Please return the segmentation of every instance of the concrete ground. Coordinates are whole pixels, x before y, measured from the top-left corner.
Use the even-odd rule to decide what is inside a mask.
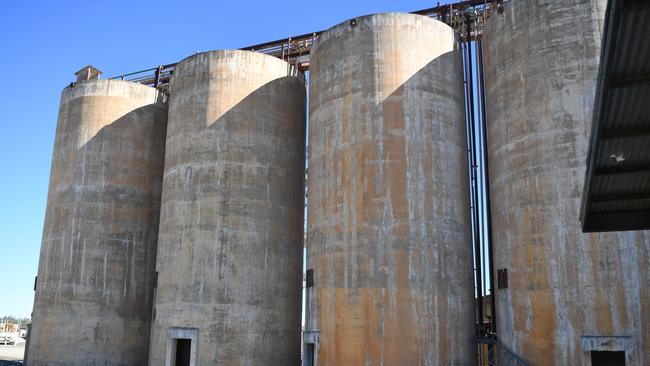
[[[15,345],[0,345],[0,366],[17,366],[22,365],[22,361],[24,356],[25,348],[25,339],[19,339]]]

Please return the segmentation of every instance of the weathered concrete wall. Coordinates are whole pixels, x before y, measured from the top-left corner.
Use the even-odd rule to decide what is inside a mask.
[[[151,365],[164,365],[169,329],[173,327],[198,328],[198,362],[203,365],[297,365],[300,359],[300,318],[304,199],[305,89],[303,77],[288,76],[288,63],[270,56],[246,51],[213,51],[188,57],[176,67],[172,82],[167,139],[157,269],[159,273],[155,304],[155,318],[152,330]]]
[[[646,232],[583,234],[580,229],[579,214],[599,59],[605,0],[514,0],[507,4],[504,14],[496,14],[489,20],[485,35],[486,86],[489,128],[490,174],[496,269],[508,268],[509,289],[497,290],[497,319],[499,339],[534,365],[589,365],[589,351],[582,346],[590,343],[584,336],[631,336],[622,343],[629,344],[628,364],[647,365],[650,360],[650,234]]]
[[[80,83],[63,91],[60,105],[40,259],[28,358],[30,365],[139,365],[147,362],[154,277],[167,110],[159,93],[153,88],[124,81],[94,80]]]
[[[463,85],[461,57],[452,29],[442,23],[418,15],[390,13],[363,17],[341,23],[321,35],[312,51],[310,74],[310,94],[308,240],[308,267],[314,271],[314,287],[308,290],[309,302],[306,341],[316,340],[317,365],[462,365],[473,363],[473,301]]]

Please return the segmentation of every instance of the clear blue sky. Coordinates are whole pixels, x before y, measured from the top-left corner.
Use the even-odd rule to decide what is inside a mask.
[[[437,1],[405,0],[245,1],[55,1],[6,0],[0,4],[0,168],[0,288],[0,315],[30,316],[33,300],[33,283],[38,263],[58,105],[61,89],[74,80],[73,73],[89,63],[97,67],[108,77],[174,62],[196,52],[217,49],[238,48],[290,36],[324,29],[352,17],[371,13],[391,11],[412,11],[435,6]]]

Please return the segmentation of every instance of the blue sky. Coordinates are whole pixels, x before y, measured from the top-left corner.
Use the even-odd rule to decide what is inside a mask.
[[[412,11],[435,6],[436,2],[419,0],[401,1],[390,0],[266,1],[50,1],[6,0],[0,4],[0,129],[0,268],[0,315],[30,316],[33,300],[33,284],[37,269],[46,201],[52,150],[61,89],[74,80],[73,73],[87,64],[95,65],[108,77],[174,62],[198,51],[217,49],[239,48],[263,42],[324,29],[349,18],[365,14],[390,11]]]

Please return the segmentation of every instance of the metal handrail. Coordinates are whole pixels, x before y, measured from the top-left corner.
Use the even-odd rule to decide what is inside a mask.
[[[530,366],[525,360],[495,338],[476,338],[477,350],[477,356],[478,360],[477,364],[481,366]]]
[[[153,67],[155,68],[151,68],[134,72],[129,73],[113,77],[109,78],[109,79],[113,80],[114,79],[118,79],[125,80],[125,77],[140,74],[146,72],[148,72],[153,71],[157,69],[157,67]]]
[[[415,11],[411,13],[430,17],[443,22],[457,30],[463,30],[459,34],[459,39],[464,42],[474,40],[480,37],[484,24],[488,17],[501,8],[501,4],[509,0],[466,0],[450,4],[441,5],[431,8]],[[239,50],[250,50],[280,58],[296,66],[299,70],[304,71],[309,70],[309,53],[314,42],[323,31],[318,31],[241,48]],[[169,81],[176,63],[166,65],[121,75],[110,78],[132,81],[156,87],[165,86]],[[465,32],[467,25],[471,28],[471,32]],[[130,78],[130,76],[144,74],[136,78]]]

